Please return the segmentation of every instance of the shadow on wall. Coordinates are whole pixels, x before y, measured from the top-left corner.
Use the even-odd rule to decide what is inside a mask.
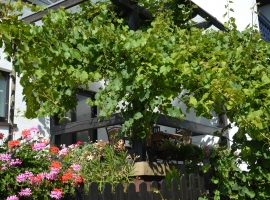
[[[200,136],[196,136],[192,137],[192,144],[199,145],[197,146],[210,145],[217,144],[219,142],[220,138],[218,137],[207,135],[204,135]]]
[[[48,117],[44,117],[46,118],[38,118],[38,120],[40,123],[38,125],[39,130],[41,135],[44,137],[49,137],[50,135],[50,118]]]

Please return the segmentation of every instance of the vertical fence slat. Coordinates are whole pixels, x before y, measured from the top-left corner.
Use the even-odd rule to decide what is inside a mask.
[[[129,184],[126,193],[124,192],[124,188],[122,184],[117,184],[115,188],[115,193],[112,193],[112,186],[108,183],[104,184],[103,189],[101,194],[99,194],[98,189],[98,183],[92,182],[89,186],[89,194],[84,196],[84,200],[159,200],[163,199],[182,200],[197,200],[201,196],[205,196],[206,194],[204,178],[204,174],[201,173],[196,176],[190,173],[188,182],[186,176],[182,176],[180,179],[180,191],[178,185],[178,181],[175,177],[171,181],[172,188],[170,192],[167,181],[163,179],[160,184],[161,187],[159,191],[158,183],[154,181],[150,185],[151,191],[147,191],[147,184],[144,182],[139,185],[139,192],[136,192],[136,188],[134,183]],[[189,184],[189,186],[187,185],[187,181]]]
[[[180,193],[178,189],[178,180],[175,178],[174,177],[171,181],[172,191],[171,190],[172,196],[172,200],[179,200],[180,198]]]
[[[206,192],[204,184],[204,177],[202,172],[198,174],[198,187],[200,195],[201,196],[202,195],[206,195]]]
[[[188,198],[188,192],[187,183],[186,176],[182,176],[180,179],[180,189],[181,187],[180,192],[180,199],[183,200],[187,200]]]
[[[115,195],[117,200],[124,200],[124,188],[122,184],[117,184],[115,190],[116,195],[115,193]]]
[[[85,193],[84,198],[84,200],[90,200],[90,195],[88,194],[87,196]]]
[[[166,199],[171,199],[169,193],[169,189],[168,184],[166,180],[162,180],[161,183],[161,193],[163,198]]]
[[[151,182],[150,189],[151,187],[151,193],[150,194],[151,200],[160,200],[161,198],[160,194],[158,192],[157,194],[158,188],[158,183],[156,181],[152,181],[154,182]]]
[[[99,193],[98,188],[98,184],[95,182],[91,182],[89,186],[89,199],[84,199],[87,200],[98,200],[98,195]]]
[[[189,187],[190,199],[193,200],[197,200],[198,197],[196,197],[196,179],[195,174],[190,174],[189,177]]]
[[[136,191],[135,184],[134,183],[130,183],[128,186],[127,192],[128,194],[128,200],[136,200]]]
[[[147,186],[145,182],[142,182],[139,186],[139,192],[140,200],[148,200],[147,195]]]
[[[112,196],[111,198],[112,192],[112,188],[111,184],[107,183],[105,183],[103,187],[102,193],[103,199],[104,200],[112,200]]]
[[[99,200],[103,200],[103,195],[101,194],[99,194],[98,197]]]

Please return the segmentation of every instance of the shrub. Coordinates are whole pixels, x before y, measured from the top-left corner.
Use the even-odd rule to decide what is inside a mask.
[[[22,131],[22,137],[16,140],[6,142],[0,147],[1,151],[0,156],[0,193],[1,199],[14,200],[19,199],[58,199],[67,194],[72,194],[74,191],[74,187],[77,183],[75,182],[80,182],[78,170],[73,166],[68,165],[62,162],[58,158],[58,148],[49,145],[49,141],[39,136],[37,127],[31,128],[32,129]],[[32,139],[34,134],[36,139]]]
[[[61,156],[66,160],[68,160],[69,164],[72,165],[79,162],[81,166],[80,173],[82,175],[83,179],[85,185],[89,185],[93,181],[99,183],[99,190],[101,191],[104,183],[109,183],[115,186],[118,182],[126,185],[132,181],[131,177],[133,174],[133,164],[136,158],[132,158],[131,156],[127,154],[127,151],[121,151],[115,152],[114,147],[105,142],[101,141],[97,141],[96,143],[90,143],[80,146],[80,148],[75,148],[66,156]],[[85,192],[87,192],[88,188],[85,188]]]

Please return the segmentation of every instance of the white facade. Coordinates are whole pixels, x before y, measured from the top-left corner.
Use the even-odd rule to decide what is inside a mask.
[[[15,138],[19,137],[21,131],[35,125],[38,126],[42,134],[48,138],[49,138],[50,128],[50,121],[49,117],[29,120],[23,117],[23,113],[25,110],[25,104],[22,100],[22,88],[19,84],[19,78],[17,77],[16,91],[15,98],[15,116],[14,123],[17,124],[17,128],[18,132],[15,134]],[[230,8],[234,8],[234,12],[229,12],[229,16],[236,18],[236,22],[239,30],[244,30],[248,24],[258,24],[258,19],[257,15],[252,13],[254,12],[250,9],[256,4],[256,0],[235,0],[235,3],[230,4]],[[225,7],[228,1],[226,0],[193,0],[194,4],[195,3],[215,17],[221,22],[223,23],[229,19],[227,17],[223,18],[224,13],[228,11]],[[203,118],[197,118],[192,110],[190,113],[187,113],[186,120],[193,121],[207,125],[212,126],[218,126],[219,122],[217,117],[214,117],[210,120]],[[210,136],[197,136],[193,138],[193,143],[202,143],[200,142],[210,143],[213,141],[217,142],[218,139]],[[0,67],[0,71],[11,72],[12,68],[11,64],[4,59],[4,55],[1,53]],[[107,135],[105,129],[98,129],[98,139],[107,140]],[[102,83],[95,83],[90,86],[90,91],[96,92]],[[0,124],[0,132],[4,133],[5,137],[7,136],[8,132],[8,127]],[[261,9],[270,19],[270,12],[266,12],[270,9],[270,4]],[[229,131],[229,136],[231,140],[233,134],[237,131],[237,127],[236,127]],[[181,104],[182,103],[173,102],[174,105],[178,105],[185,110],[185,105]],[[169,129],[165,127],[160,128],[166,130],[169,132],[174,132],[176,129]],[[26,15],[31,12],[26,11]]]

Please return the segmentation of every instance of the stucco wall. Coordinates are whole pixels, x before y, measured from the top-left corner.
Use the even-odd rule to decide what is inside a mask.
[[[229,12],[229,16],[235,18],[239,30],[244,30],[247,25],[250,24],[258,24],[258,18],[256,14],[252,15],[253,11],[252,13],[251,7],[255,6],[256,0],[235,0],[231,5],[230,3],[230,8],[234,9],[234,12]],[[215,17],[222,23],[226,22],[228,19],[228,17],[223,18],[223,16],[227,11],[225,7],[225,6],[228,2],[228,0],[191,0],[195,3]]]
[[[15,102],[15,112],[14,123],[17,124],[17,132],[14,133],[14,138],[16,138],[20,137],[20,132],[24,129],[30,128],[32,126],[38,126],[40,130],[41,134],[48,138],[49,138],[49,127],[50,125],[48,116],[47,118],[32,119],[32,120],[24,118],[23,114],[26,108],[25,104],[22,100],[23,96],[22,95],[22,88],[20,84],[19,83],[19,77],[17,77],[16,83]],[[0,66],[0,70],[4,71],[11,72],[12,68],[12,67],[11,63],[4,59],[5,55],[4,56],[3,51],[0,51],[1,53]],[[8,127],[0,126],[0,132],[4,134],[6,138],[8,134]],[[10,84],[11,86],[11,81]]]

